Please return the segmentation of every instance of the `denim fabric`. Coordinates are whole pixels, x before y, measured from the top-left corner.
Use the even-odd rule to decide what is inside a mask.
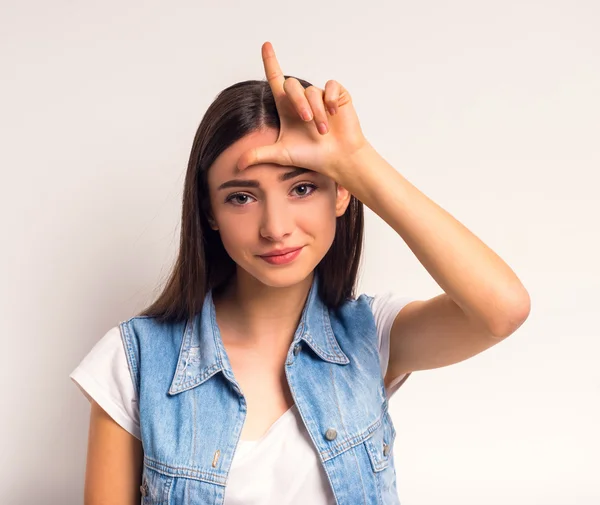
[[[246,401],[235,378],[217,326],[212,292],[208,292],[200,313],[187,322],[163,324],[148,316],[138,316],[119,324],[134,385],[138,395],[142,443],[144,449],[142,499],[143,505],[219,505],[223,503],[228,474],[247,412]],[[380,367],[376,326],[370,304],[372,297],[364,294],[334,310],[325,305],[318,293],[318,276],[316,272],[285,363],[285,372],[293,398],[327,475],[338,505],[399,504],[393,454],[393,446],[396,434],[390,415]]]

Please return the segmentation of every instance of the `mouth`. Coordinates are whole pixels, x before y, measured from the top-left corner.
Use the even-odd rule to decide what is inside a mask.
[[[300,250],[303,246],[299,247],[282,249],[278,251],[275,251],[259,256],[264,258],[267,257],[284,256],[290,253]]]
[[[304,246],[298,248],[292,249],[288,249],[284,254],[280,254],[260,255],[259,257],[268,263],[274,265],[280,265],[287,264],[291,262],[297,258],[300,254]]]

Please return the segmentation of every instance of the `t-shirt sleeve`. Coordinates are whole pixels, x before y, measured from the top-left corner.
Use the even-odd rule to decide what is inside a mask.
[[[372,297],[371,303],[371,307],[375,320],[379,342],[379,350],[382,376],[385,376],[387,371],[390,351],[390,334],[392,326],[396,316],[405,305],[415,299],[398,295],[391,292],[387,292],[382,294],[377,294]],[[395,393],[406,380],[412,372],[409,372],[394,378],[388,387],[386,387],[386,392],[388,399]]]
[[[139,420],[139,409],[132,379],[128,366],[124,347],[119,327],[115,326],[108,331],[93,347],[69,376],[90,402],[94,400],[123,428],[137,438],[141,440]]]

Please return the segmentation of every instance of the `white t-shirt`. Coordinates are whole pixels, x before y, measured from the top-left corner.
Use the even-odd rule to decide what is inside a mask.
[[[325,472],[318,458],[317,453],[295,405],[277,419],[260,439],[253,441],[240,440],[235,452],[226,487],[224,505],[297,505],[309,503],[316,505],[334,505],[335,501]],[[141,440],[137,398],[128,366],[119,328],[115,326],[102,337],[69,376],[89,400],[93,399],[123,428],[137,438]],[[397,313],[413,299],[388,293],[374,296],[372,308],[378,332],[382,374],[386,374],[389,355],[389,337],[392,324]],[[404,374],[394,379],[386,391],[388,399],[394,394],[410,374]]]

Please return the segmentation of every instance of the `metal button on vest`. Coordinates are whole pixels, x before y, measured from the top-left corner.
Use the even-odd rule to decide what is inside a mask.
[[[330,428],[326,431],[325,435],[326,439],[331,441],[335,439],[337,436],[337,431],[335,430],[336,429]]]
[[[383,452],[384,456],[386,456],[388,455],[390,450],[390,446],[389,445],[384,443],[384,448]]]
[[[300,353],[301,348],[301,344],[296,344],[296,346],[295,346],[293,351],[294,355],[298,355],[299,351]]]

